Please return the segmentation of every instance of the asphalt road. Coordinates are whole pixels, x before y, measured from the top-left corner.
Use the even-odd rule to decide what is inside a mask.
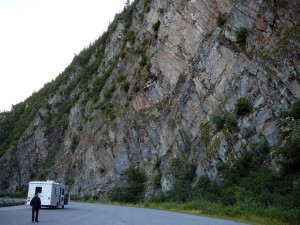
[[[138,208],[114,206],[97,204],[90,204],[72,202],[64,208],[53,209],[43,208],[40,210],[39,221],[39,225],[120,225],[245,225],[245,224],[224,220],[210,218],[177,213],[155,210]],[[25,225],[32,224],[31,219],[31,207],[27,205],[23,205],[21,206],[16,206],[0,208],[0,225]]]

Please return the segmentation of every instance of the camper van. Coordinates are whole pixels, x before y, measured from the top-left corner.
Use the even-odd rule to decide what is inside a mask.
[[[31,199],[34,197],[35,193],[39,192],[39,196],[41,200],[41,206],[52,208],[60,207],[64,208],[64,206],[68,204],[69,200],[68,196],[66,192],[66,186],[62,184],[57,183],[51,180],[46,180],[48,181],[33,181],[29,182],[28,195],[27,200],[27,204],[30,204]]]

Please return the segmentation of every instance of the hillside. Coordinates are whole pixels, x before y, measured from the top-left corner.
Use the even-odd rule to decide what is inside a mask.
[[[145,184],[133,194],[142,199],[160,198],[172,195],[176,200],[185,201],[193,194],[186,192],[201,183],[210,182],[220,185],[225,183],[224,202],[234,204],[239,198],[226,199],[225,195],[237,196],[260,196],[259,204],[286,205],[282,202],[285,197],[293,207],[300,207],[296,197],[300,197],[299,184],[300,145],[299,141],[300,53],[300,1],[278,1],[229,0],[223,1],[184,0],[180,1],[162,0],[135,0],[128,8],[116,16],[106,32],[96,41],[74,58],[71,64],[53,81],[26,100],[14,106],[12,111],[0,113],[0,190],[23,191],[30,180],[53,180],[67,184],[72,195],[83,198],[106,199],[116,198],[115,192],[128,194],[130,188]],[[265,193],[275,194],[284,193],[281,198],[276,200]]]

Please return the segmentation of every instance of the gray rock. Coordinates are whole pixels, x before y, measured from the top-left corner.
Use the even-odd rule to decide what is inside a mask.
[[[163,176],[161,180],[161,185],[163,193],[166,194],[171,190],[172,190],[173,187],[175,182],[175,179],[173,175],[166,175],[168,176]]]

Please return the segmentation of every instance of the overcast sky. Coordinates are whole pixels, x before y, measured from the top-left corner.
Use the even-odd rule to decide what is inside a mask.
[[[126,0],[17,0],[0,0],[0,112],[7,110],[11,110],[11,106],[25,100],[28,97],[35,91],[38,91],[45,83],[49,82],[59,75],[71,62],[75,54],[77,54],[85,47],[96,40],[107,28],[110,22],[112,22],[115,15],[123,10]]]

